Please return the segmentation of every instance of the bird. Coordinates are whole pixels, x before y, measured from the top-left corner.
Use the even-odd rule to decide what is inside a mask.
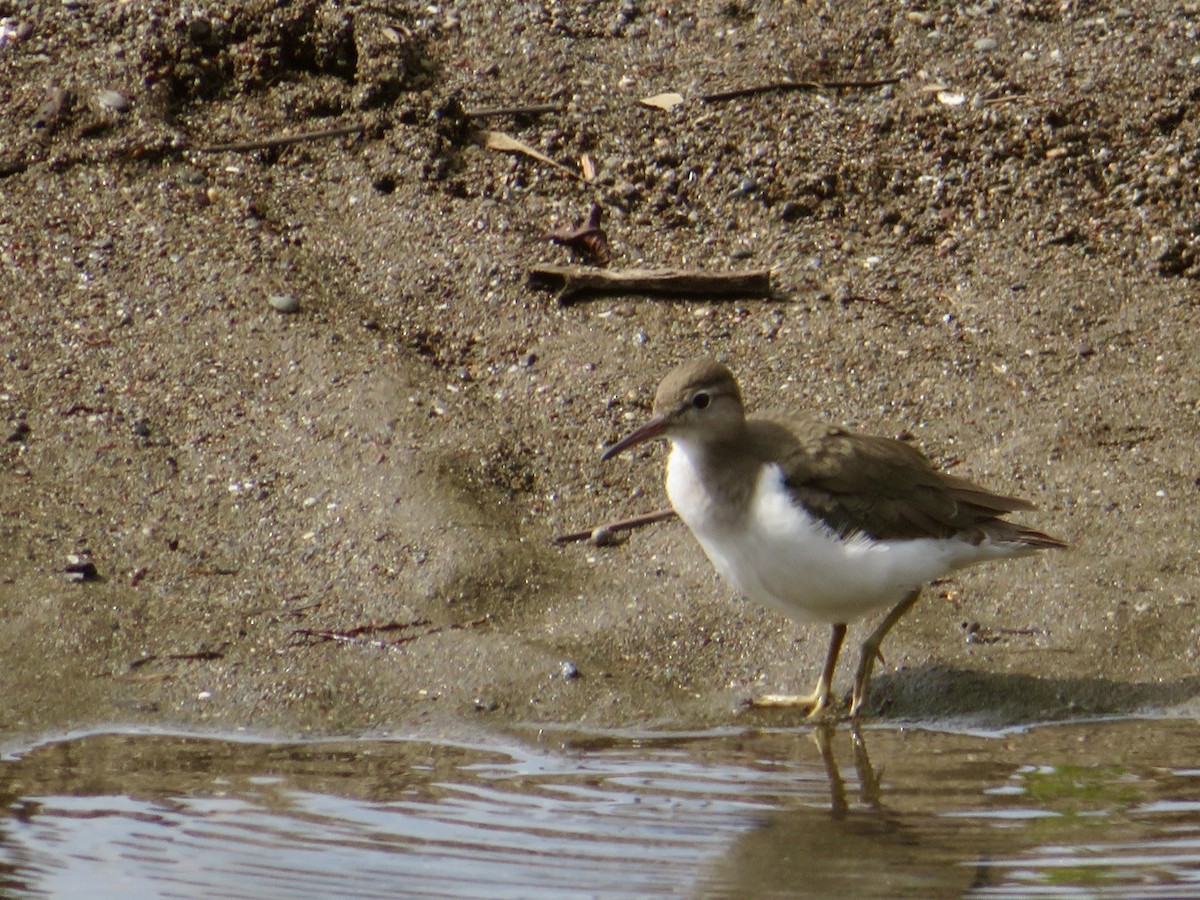
[[[664,438],[671,444],[664,480],[669,501],[720,575],[745,596],[802,624],[827,624],[832,628],[825,662],[810,695],[768,695],[751,700],[753,706],[807,708],[811,717],[828,713],[834,673],[849,623],[887,609],[886,615],[863,642],[850,700],[849,717],[858,718],[868,697],[868,684],[884,638],[917,601],[924,585],[957,570],[986,561],[1023,557],[1068,546],[1064,540],[1005,519],[1008,514],[1035,509],[1031,502],[992,491],[938,469],[919,449],[900,439],[869,435],[810,419],[747,414],[739,384],[728,366],[707,357],[682,361],[663,378],[656,392],[651,419],[602,452],[603,461],[652,439]]]

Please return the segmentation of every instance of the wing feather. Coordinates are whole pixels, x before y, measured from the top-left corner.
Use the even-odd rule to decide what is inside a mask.
[[[960,477],[940,472],[924,454],[910,444],[889,438],[856,434],[840,427],[755,418],[750,431],[764,458],[780,460],[786,483],[801,504],[840,534],[863,533],[879,541],[927,537],[964,539],[976,543],[989,539],[1028,544],[1031,549],[1066,546],[1056,538],[1001,519],[1006,514],[1034,509],[1028,501],[989,490]]]

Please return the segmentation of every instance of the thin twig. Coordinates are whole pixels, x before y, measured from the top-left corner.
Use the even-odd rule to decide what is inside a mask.
[[[326,138],[343,136],[362,132],[366,126],[358,124],[288,135],[282,135],[256,140],[209,145],[195,149],[199,152],[211,153],[220,152],[240,152],[272,148]]]
[[[1024,93],[1022,94],[1011,94],[990,98],[983,100],[983,106],[991,106],[1010,103],[1031,101],[1033,99],[1030,94]]]
[[[342,631],[341,633],[350,636],[357,636],[368,633],[374,633],[390,631],[407,630],[413,628],[426,626],[432,624],[430,619],[424,618],[406,622],[400,622],[394,621],[383,624],[371,623]]]
[[[128,669],[135,670],[160,660],[169,661],[211,661],[225,658],[224,650],[228,642],[222,644],[220,648],[215,650],[204,650],[188,653],[177,653],[161,655],[151,654],[129,662]]]
[[[678,516],[673,509],[668,508],[651,513],[636,516],[597,526],[591,529],[558,536],[553,541],[559,545],[588,540],[599,546],[613,543],[615,534],[674,518]]]
[[[368,624],[344,630],[324,629],[293,629],[288,633],[295,638],[307,638],[322,642],[333,642],[346,643],[383,649],[398,649],[404,644],[426,636],[434,635],[447,630],[458,630],[484,624],[491,619],[486,615],[477,619],[464,623],[453,623],[428,628],[422,632],[401,637],[394,640],[372,639],[364,638],[365,634],[386,631],[402,630],[430,624],[430,620],[422,619],[407,623],[391,622],[384,624]]]
[[[451,623],[444,625],[432,627],[421,633],[400,638],[393,642],[395,646],[415,640],[419,638],[434,635],[449,630],[461,630],[472,627],[476,627],[487,623],[491,619],[490,615],[486,615],[464,623]]]
[[[478,119],[511,115],[539,115],[562,111],[564,107],[558,104],[542,104],[506,107],[481,108],[476,110],[468,110],[464,113],[466,117]]]
[[[825,82],[793,81],[789,80],[702,95],[699,100],[706,103],[720,102],[770,92],[854,89],[867,89],[899,83],[899,77],[882,79],[855,81],[833,81]]]

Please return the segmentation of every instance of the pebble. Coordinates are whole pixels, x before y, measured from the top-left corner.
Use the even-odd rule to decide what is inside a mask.
[[[601,526],[594,529],[589,539],[593,545],[598,547],[613,546],[623,543],[623,539],[615,532],[605,526]]]
[[[102,108],[120,113],[124,113],[129,109],[130,101],[128,97],[121,92],[114,90],[107,89],[101,90],[96,94],[96,101]]]
[[[994,38],[986,37],[977,39],[974,43],[974,47],[976,51],[983,53],[990,52],[998,48],[998,42]]]
[[[205,43],[212,39],[213,35],[213,30],[212,25],[207,19],[200,17],[192,19],[188,24],[188,33],[191,40],[196,43]]]
[[[293,294],[273,294],[268,297],[268,302],[272,308],[281,313],[286,314],[296,313],[300,308],[300,303]]]
[[[28,23],[24,23],[14,26],[12,19],[8,17],[0,18],[0,48],[11,42],[23,41],[29,37],[32,33],[32,26]]]
[[[69,91],[57,85],[51,85],[47,90],[45,98],[31,123],[31,127],[35,129],[49,128],[54,125],[62,113],[70,97]]]
[[[576,665],[572,661],[566,660],[561,662],[559,668],[561,677],[568,680],[575,679],[580,677],[580,673]]]
[[[67,565],[63,568],[69,582],[77,583],[99,580],[99,573],[89,556],[85,554],[70,554],[67,558]]]
[[[815,208],[809,205],[792,200],[788,200],[781,205],[780,212],[780,218],[785,222],[793,222],[805,217],[809,217],[815,214]]]

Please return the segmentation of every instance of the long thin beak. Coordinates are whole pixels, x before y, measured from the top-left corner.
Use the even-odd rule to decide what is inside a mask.
[[[666,430],[670,421],[666,416],[656,416],[610,447],[602,454],[601,461],[607,461],[624,450],[651,439],[661,436]]]

